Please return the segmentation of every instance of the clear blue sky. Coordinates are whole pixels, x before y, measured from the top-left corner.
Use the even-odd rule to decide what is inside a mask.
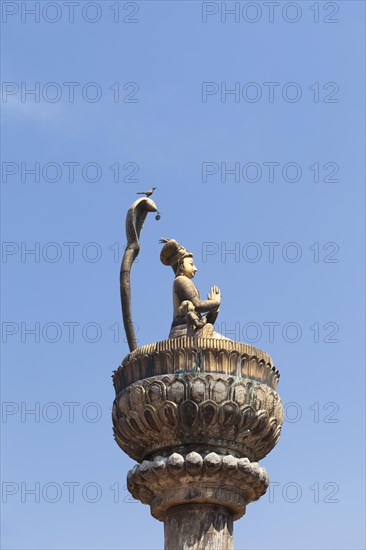
[[[141,255],[132,272],[133,313],[140,344],[166,339],[171,321],[172,272],[159,263],[160,236],[173,237],[194,252],[198,271],[195,281],[203,296],[214,283],[221,288],[223,299],[217,329],[268,351],[281,373],[279,392],[285,405],[286,418],[280,443],[261,464],[270,471],[271,491],[247,508],[247,515],[235,524],[235,548],[262,550],[363,549],[364,377],[364,262],[364,3],[360,1],[275,3],[239,2],[239,12],[226,13],[220,2],[170,1],[104,2],[2,2],[3,142],[2,146],[3,248],[2,338],[3,342],[2,393],[2,548],[12,550],[48,550],[157,549],[163,546],[163,525],[152,518],[148,507],[132,501],[125,488],[126,473],[134,464],[113,442],[110,412],[114,394],[110,375],[128,351],[121,327],[118,280],[126,211],[139,191],[154,185],[161,221],[148,217],[143,231]]]

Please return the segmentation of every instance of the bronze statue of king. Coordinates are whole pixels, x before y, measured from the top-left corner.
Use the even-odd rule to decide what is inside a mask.
[[[198,290],[192,280],[197,272],[197,268],[195,267],[192,253],[187,250],[174,239],[169,239],[163,238],[159,241],[164,244],[160,254],[160,259],[163,264],[167,266],[171,266],[175,275],[173,286],[173,320],[168,338],[174,338],[182,336],[187,336],[206,337],[223,339],[224,337],[213,330],[213,326],[216,320],[218,314],[221,301],[221,294],[220,289],[216,286],[212,286],[206,300],[202,300]]]

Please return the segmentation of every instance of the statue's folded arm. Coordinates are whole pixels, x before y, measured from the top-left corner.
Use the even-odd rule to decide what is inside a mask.
[[[177,294],[181,301],[187,300],[191,301],[194,306],[196,311],[200,313],[207,312],[217,309],[219,307],[219,303],[215,300],[209,299],[205,300],[201,300],[197,288],[191,280],[184,276],[177,276],[174,282],[174,290]]]

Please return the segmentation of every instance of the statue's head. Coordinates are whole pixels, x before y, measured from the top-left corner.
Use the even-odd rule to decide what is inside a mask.
[[[197,269],[194,264],[193,256],[188,256],[181,259],[177,262],[176,266],[173,266],[173,269],[176,276],[180,275],[184,275],[190,279],[192,279],[197,271]]]
[[[164,245],[161,251],[160,258],[161,262],[165,265],[171,266],[176,276],[180,275],[184,275],[191,279],[193,278],[197,270],[194,264],[193,255],[173,239],[168,239],[164,238],[159,241],[165,244]]]

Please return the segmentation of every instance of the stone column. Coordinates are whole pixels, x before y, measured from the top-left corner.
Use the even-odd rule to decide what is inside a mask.
[[[165,550],[229,550],[233,548],[233,522],[245,514],[246,505],[262,496],[266,491],[269,481],[267,472],[257,464],[275,445],[279,437],[283,420],[283,411],[281,401],[276,391],[279,374],[268,355],[248,345],[227,340],[197,339],[183,337],[145,346],[129,354],[113,376],[116,394],[113,410],[114,433],[118,445],[139,463],[127,474],[128,489],[135,498],[150,506],[152,516],[165,523]]]
[[[196,503],[191,505],[183,505],[171,508],[168,513],[164,523],[164,540],[166,549],[198,550],[208,548],[212,550],[233,550],[233,518],[229,509],[214,505]]]

